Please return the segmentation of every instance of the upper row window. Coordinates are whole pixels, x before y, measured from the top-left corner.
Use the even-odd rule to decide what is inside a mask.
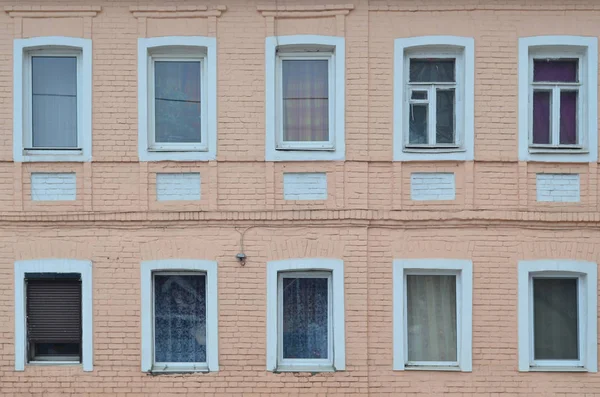
[[[395,40],[394,91],[394,161],[426,160],[474,160],[474,38],[449,36],[425,36]],[[343,160],[345,156],[345,43],[343,37],[295,35],[266,38],[266,161]],[[569,36],[541,36],[519,39],[519,160],[597,162],[597,38]],[[141,161],[174,160],[202,161],[216,159],[216,38],[190,37],[144,38],[138,40],[139,155]],[[91,157],[91,40],[65,37],[42,37],[15,40],[14,161],[89,161]]]

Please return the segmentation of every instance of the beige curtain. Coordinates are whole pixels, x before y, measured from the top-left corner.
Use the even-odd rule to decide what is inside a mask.
[[[328,84],[328,60],[284,60],[282,64],[283,94],[283,141],[301,141],[316,142],[329,140],[329,123]]]
[[[457,329],[456,306],[456,276],[450,275],[407,275],[407,295],[408,361],[433,361],[437,362],[452,361],[457,361]]]

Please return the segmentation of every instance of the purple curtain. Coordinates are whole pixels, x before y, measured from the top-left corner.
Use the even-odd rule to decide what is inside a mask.
[[[316,142],[329,140],[329,121],[328,84],[328,60],[284,60],[282,65],[283,101],[283,141],[299,141]]]
[[[549,144],[551,132],[550,126],[551,112],[551,91],[534,91],[533,98],[533,144]]]
[[[575,91],[562,91],[560,97],[560,144],[577,144],[577,101],[578,93]]]
[[[538,59],[540,60],[534,60],[533,81],[536,82],[577,82],[578,60],[547,60],[549,61]]]
[[[557,60],[545,60],[539,59],[534,61],[533,82],[566,83],[573,83],[578,81],[578,60],[567,59]],[[545,144],[556,143],[551,141],[551,92],[547,91],[535,91],[533,97],[533,144]],[[561,90],[560,97],[560,107],[559,144],[577,144],[577,91],[565,91]]]

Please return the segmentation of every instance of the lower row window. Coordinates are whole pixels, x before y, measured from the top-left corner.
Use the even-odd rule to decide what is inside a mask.
[[[80,363],[82,355],[81,350],[82,331],[81,294],[81,283],[80,274],[59,273],[26,274],[27,346],[27,358],[29,362],[69,362]]]

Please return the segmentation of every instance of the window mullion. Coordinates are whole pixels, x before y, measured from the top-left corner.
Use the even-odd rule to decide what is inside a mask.
[[[429,103],[428,126],[428,145],[436,145],[436,107],[437,103],[436,90],[436,86],[432,84],[429,88]]]
[[[553,145],[560,145],[560,86],[554,86],[552,90],[552,111],[551,116],[552,124],[551,132],[552,136],[551,143]]]

